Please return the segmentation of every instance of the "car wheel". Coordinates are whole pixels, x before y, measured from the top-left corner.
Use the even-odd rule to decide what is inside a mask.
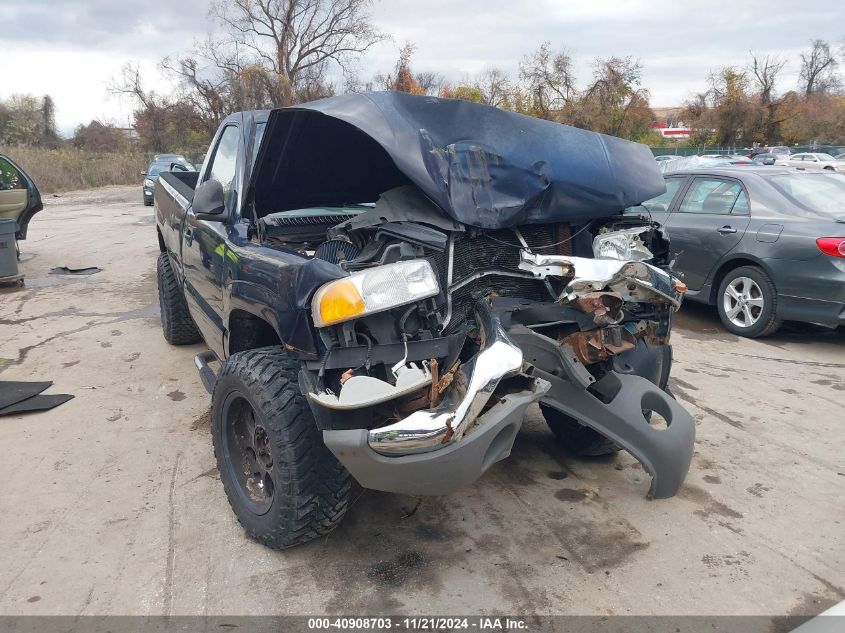
[[[280,347],[269,347],[235,353],[225,361],[213,392],[211,430],[217,464],[224,490],[235,515],[249,536],[269,547],[281,549],[304,543],[328,533],[336,527],[347,511],[351,487],[350,475],[323,442],[309,406],[298,386],[299,362]]]
[[[773,282],[764,271],[756,267],[744,266],[730,271],[720,284],[717,301],[718,313],[725,327],[732,333],[746,337],[754,338],[773,334],[780,326],[782,322],[777,316],[777,293]]]
[[[157,266],[157,275],[160,306],[160,315],[163,333],[167,342],[173,345],[184,345],[196,343],[202,340],[200,333],[190,314],[186,300],[173,272],[168,254],[164,252],[159,255]]]

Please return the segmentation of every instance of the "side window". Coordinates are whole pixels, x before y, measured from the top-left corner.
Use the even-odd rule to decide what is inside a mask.
[[[741,190],[732,208],[731,213],[733,215],[750,215],[749,201],[748,197],[745,191]]]
[[[231,125],[226,127],[222,133],[215,149],[205,179],[211,179],[219,181],[223,187],[224,193],[225,206],[227,213],[231,208],[231,187],[235,178],[240,134],[238,126]]]
[[[739,183],[715,178],[702,177],[695,179],[686,194],[679,208],[679,212],[686,213],[729,215],[738,197],[743,191]]]
[[[651,212],[660,213],[667,212],[675,195],[684,179],[682,178],[669,178],[665,180],[667,191],[659,196],[650,200],[644,202],[640,204]]]
[[[644,202],[636,206],[625,209],[626,214],[634,214],[642,213],[642,207],[651,213],[664,213],[668,211],[672,201],[680,186],[684,181],[684,177],[666,178],[665,183],[667,190],[665,193]]]
[[[4,158],[0,157],[0,190],[7,190],[26,189],[26,182],[22,175],[9,161]]]
[[[255,133],[251,164],[254,166],[256,157],[259,150],[266,126],[266,123],[257,123],[255,127]]]

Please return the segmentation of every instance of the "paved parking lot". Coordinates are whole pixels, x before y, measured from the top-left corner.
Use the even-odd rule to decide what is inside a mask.
[[[71,194],[49,199],[22,246],[26,288],[0,290],[0,380],[53,380],[52,393],[74,393],[75,399],[49,412],[0,418],[0,614],[492,613],[591,614],[812,614],[845,598],[845,334],[794,325],[768,340],[742,340],[721,330],[713,311],[693,305],[682,308],[675,332],[674,394],[693,412],[698,423],[697,449],[686,485],[676,499],[647,501],[648,477],[630,455],[585,462],[559,449],[536,409],[532,409],[510,459],[498,464],[476,485],[447,497],[426,499],[412,516],[413,498],[358,490],[344,524],[325,539],[281,553],[248,541],[229,509],[216,471],[209,433],[209,399],[198,379],[191,359],[202,347],[170,348],[161,337],[155,282],[156,242],[151,210],[142,206],[140,187]],[[51,267],[100,266],[104,271],[86,278],[47,275]]]

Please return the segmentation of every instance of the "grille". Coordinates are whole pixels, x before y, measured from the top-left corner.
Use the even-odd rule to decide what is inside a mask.
[[[471,276],[480,272],[499,270],[522,273],[518,268],[521,244],[515,233],[509,229],[481,231],[472,236],[464,234],[455,237],[452,279],[452,288]],[[467,283],[451,293],[452,314],[445,332],[451,333],[471,315],[472,308],[480,297],[494,290],[498,295],[538,300],[549,297],[543,282],[527,278],[516,278],[492,273]],[[550,254],[569,254],[569,243],[554,244],[569,238],[570,232],[567,224],[548,224],[544,225],[527,225],[519,229],[526,243],[535,252]],[[448,253],[435,255],[432,260],[439,272],[443,287],[447,286],[448,264]]]
[[[451,296],[452,315],[444,333],[449,334],[453,332],[468,319],[473,318],[472,312],[477,300],[493,291],[500,296],[522,298],[539,301],[549,298],[543,282],[528,278],[518,278],[492,274],[472,281],[454,291]]]

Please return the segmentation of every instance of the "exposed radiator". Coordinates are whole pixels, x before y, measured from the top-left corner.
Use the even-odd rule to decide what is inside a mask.
[[[438,270],[443,288],[448,286],[451,300],[451,311],[445,332],[450,333],[468,318],[474,305],[479,298],[492,291],[501,296],[519,297],[536,300],[550,298],[544,282],[525,277],[524,271],[519,271],[519,251],[523,246],[515,232],[510,229],[482,231],[474,235],[459,234],[454,238],[451,283],[449,283],[449,252],[436,255],[432,260]],[[547,224],[518,227],[522,237],[532,251],[547,254],[571,254],[569,224]],[[516,273],[521,276],[511,276],[503,273]]]

